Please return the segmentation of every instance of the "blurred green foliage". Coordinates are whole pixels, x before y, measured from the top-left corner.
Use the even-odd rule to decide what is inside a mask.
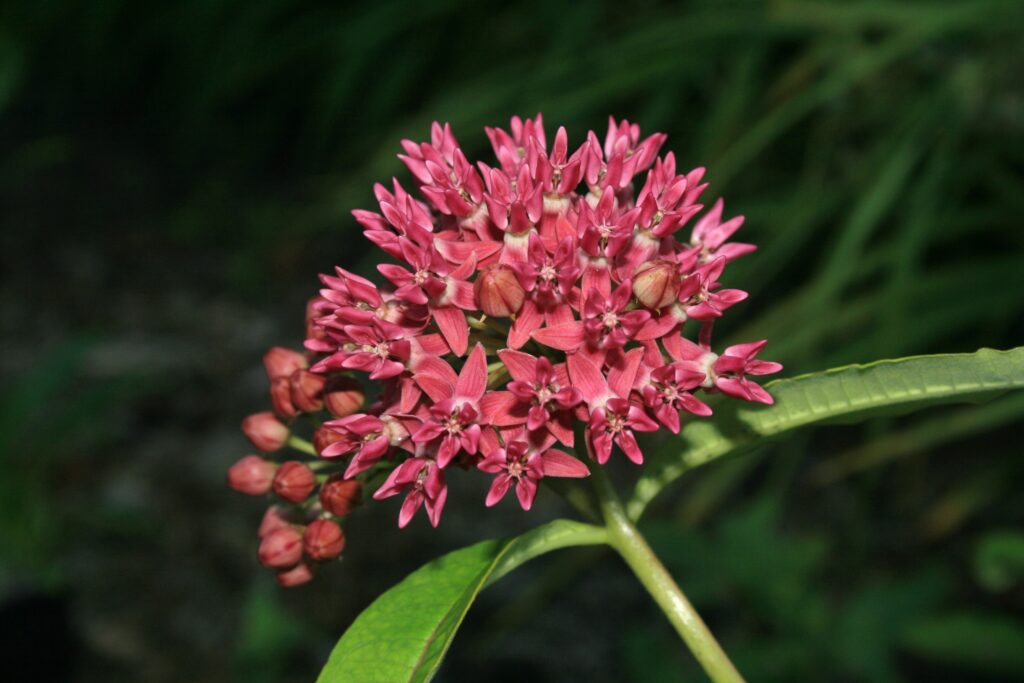
[[[149,602],[174,556],[248,626],[204,631],[172,617],[135,650],[104,655],[144,664],[169,647],[178,663],[134,670],[147,680],[217,680],[254,675],[308,680],[322,661],[323,642],[302,629],[301,616],[239,581],[247,555],[231,566],[196,529],[232,513],[217,499],[221,465],[198,457],[247,408],[237,377],[257,360],[254,343],[295,342],[300,303],[315,285],[313,274],[339,263],[369,265],[348,211],[371,204],[371,183],[405,173],[394,156],[401,136],[424,137],[433,118],[451,121],[468,152],[486,153],[482,126],[543,110],[550,127],[563,122],[576,139],[612,114],[667,133],[683,165],[708,166],[709,198],[725,195],[727,212],[746,214],[745,238],[762,248],[730,269],[728,284],[752,291],[722,332],[729,341],[769,337],[768,356],[786,363],[788,374],[883,357],[1019,345],[1024,336],[1024,3],[1009,0],[913,1],[735,0],[485,4],[399,0],[357,6],[313,0],[184,0],[162,3],[11,0],[0,7],[0,199],[6,208],[0,242],[2,359],[0,584],[71,585],[86,605],[100,593],[64,559],[70,540],[109,556],[112,541],[129,543],[155,559],[107,580]],[[695,472],[653,528],[680,579],[754,680],[1002,680],[1022,675],[1020,537],[1024,472],[1017,433],[1024,406],[1009,396],[992,404],[798,435],[756,455]],[[610,637],[623,638],[588,680],[676,680],[689,663],[639,595]],[[498,623],[472,646],[457,646],[443,676],[465,681],[496,657]],[[143,463],[161,504],[155,513],[137,492],[125,500],[107,490],[128,462]],[[152,425],[180,434],[170,449],[188,458],[178,467],[139,457],[162,447]],[[130,363],[122,340],[176,342]],[[556,575],[542,582],[584,605],[588,598]],[[343,615],[327,615],[306,629],[338,635]],[[274,318],[232,337],[254,309]],[[550,661],[528,648],[515,663],[524,668]],[[591,565],[577,562],[567,575],[577,577]],[[356,572],[355,543],[344,572]],[[165,360],[184,357],[185,373]],[[118,361],[97,368],[96,354]]]

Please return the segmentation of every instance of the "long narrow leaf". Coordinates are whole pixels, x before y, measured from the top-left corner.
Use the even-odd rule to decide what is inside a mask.
[[[824,422],[857,422],[872,416],[902,414],[933,405],[981,401],[1012,389],[1024,387],[1024,346],[1008,351],[983,349],[971,354],[945,354],[879,361],[868,365],[854,365],[772,382],[766,385],[777,401],[771,406],[737,405],[733,403],[719,410],[708,420],[690,422],[681,433],[685,443],[681,452],[664,450],[649,462],[637,484],[628,509],[633,518],[639,517],[649,503],[662,489],[689,469],[755,444],[764,439],[801,427]]]

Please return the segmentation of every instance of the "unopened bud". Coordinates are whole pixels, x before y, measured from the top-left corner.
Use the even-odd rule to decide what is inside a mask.
[[[300,563],[294,567],[285,571],[278,572],[276,579],[279,585],[286,588],[298,586],[309,582],[313,577],[311,570],[306,564]]]
[[[264,366],[269,379],[273,380],[278,377],[289,377],[294,371],[308,367],[308,363],[304,355],[297,351],[283,347],[277,346],[268,350],[263,357]]]
[[[324,317],[318,306],[322,303],[326,303],[326,300],[322,297],[317,296],[309,299],[306,305],[305,318],[306,333],[307,339],[324,339],[326,336],[323,328],[315,323],[316,318]]]
[[[291,567],[298,563],[302,557],[303,545],[303,538],[301,533],[293,527],[289,526],[277,529],[262,538],[258,550],[258,557],[261,564],[269,568],[280,569]]]
[[[474,288],[480,309],[488,315],[496,317],[508,317],[518,312],[523,304],[525,292],[516,275],[512,269],[503,265],[498,264],[489,266],[482,271],[474,284]]]
[[[340,526],[335,521],[319,519],[312,522],[307,526],[303,535],[303,548],[307,556],[316,561],[326,561],[337,557],[343,550],[345,543],[345,536]]]
[[[325,383],[325,377],[306,370],[295,370],[290,377],[291,400],[296,409],[305,412],[314,412],[319,410],[324,406],[321,397],[321,393]]]
[[[298,503],[303,501],[308,497],[315,487],[316,481],[313,471],[306,465],[298,461],[286,461],[279,467],[273,481],[273,491],[283,499],[293,503]]]
[[[328,381],[323,391],[323,399],[325,407],[334,416],[340,418],[353,414],[361,409],[365,400],[365,394],[361,383],[354,378],[346,376],[339,376]]]
[[[277,377],[271,381],[270,395],[272,404],[276,413],[282,417],[289,418],[296,416],[298,412],[292,401],[292,394],[291,383],[288,377]]]
[[[256,455],[248,455],[239,460],[229,468],[227,475],[228,484],[232,489],[245,494],[257,496],[265,494],[270,490],[276,468],[274,464]]]
[[[361,485],[356,479],[347,480],[337,474],[331,476],[320,488],[319,499],[324,509],[334,515],[341,517],[348,516],[361,499]]]
[[[272,412],[266,411],[250,415],[243,420],[241,427],[243,432],[256,448],[265,452],[273,452],[284,446],[288,439],[290,434],[288,427],[278,420]]]
[[[265,512],[258,530],[258,536],[260,540],[276,530],[290,526],[289,521],[285,518],[282,508],[276,505],[272,505]]]
[[[346,436],[342,433],[331,429],[325,426],[320,426],[313,432],[312,442],[314,449],[318,455],[321,455],[326,447],[336,442],[346,440]]]
[[[652,309],[660,309],[676,301],[679,292],[681,281],[677,264],[666,260],[655,260],[641,264],[636,270],[632,280],[633,292],[643,306]]]

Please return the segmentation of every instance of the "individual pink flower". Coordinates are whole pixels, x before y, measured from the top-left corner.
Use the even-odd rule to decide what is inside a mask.
[[[635,349],[622,363],[628,368],[615,373],[615,391],[596,365],[583,354],[570,355],[568,361],[569,374],[574,386],[579,390],[589,409],[589,420],[585,434],[589,453],[602,465],[609,459],[613,444],[619,446],[631,461],[641,465],[643,457],[633,431],[657,431],[657,424],[640,407],[621,396],[630,392],[639,364],[641,349]]]
[[[443,468],[462,450],[471,455],[477,454],[481,430],[478,420],[481,416],[481,403],[487,384],[487,371],[484,347],[478,343],[467,359],[458,377],[452,396],[436,403],[429,410],[429,416],[412,436],[413,443],[425,443],[440,438],[437,453],[437,464]]]
[[[564,452],[550,448],[553,439],[547,439],[537,443],[531,441],[525,431],[508,437],[506,446],[494,449],[476,464],[479,470],[496,475],[485,500],[486,506],[492,507],[502,499],[511,487],[515,488],[516,495],[523,510],[529,510],[536,496],[540,480],[545,476],[578,478],[588,476],[589,472],[585,464]]]
[[[522,352],[508,349],[499,352],[500,357],[512,378],[506,389],[517,400],[505,404],[502,415],[495,415],[495,424],[525,424],[528,430],[546,429],[561,442],[568,446],[573,446],[573,437],[570,410],[582,401],[581,393],[571,385],[564,363],[554,367],[546,357],[535,357]]]
[[[376,416],[364,414],[355,414],[342,418],[325,422],[322,426],[339,434],[342,438],[324,448],[320,457],[329,458],[356,452],[345,471],[345,478],[351,478],[367,470],[380,461],[391,447],[401,445],[409,436],[407,429],[400,420],[391,415]]]
[[[769,393],[753,381],[747,379],[746,375],[764,375],[779,372],[783,367],[780,363],[756,359],[757,354],[767,345],[767,339],[756,342],[729,346],[714,362],[713,367],[715,388],[728,395],[745,400],[758,402],[770,405],[775,401]]]
[[[381,500],[406,492],[406,497],[400,510],[398,526],[404,528],[419,508],[425,506],[431,526],[437,527],[447,496],[447,486],[443,470],[434,459],[426,457],[415,457],[407,460],[395,468],[384,483],[373,495],[374,499]]]
[[[745,243],[727,243],[728,239],[741,227],[744,221],[744,216],[737,216],[722,223],[721,219],[724,206],[723,200],[719,198],[708,213],[698,220],[693,229],[690,242],[693,246],[699,250],[699,262],[706,262],[717,258],[724,258],[726,263],[730,262],[757,249],[756,245]]]

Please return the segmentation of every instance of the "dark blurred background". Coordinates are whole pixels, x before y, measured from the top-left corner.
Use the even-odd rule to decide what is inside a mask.
[[[721,340],[771,339],[766,356],[786,363],[785,375],[884,357],[1021,345],[1024,328],[1024,4],[1013,0],[556,3],[377,2],[360,7],[317,0],[181,0],[174,2],[8,0],[0,6],[0,339],[0,679],[7,681],[311,681],[340,633],[371,599],[427,559],[478,539],[512,533],[566,511],[549,492],[530,516],[507,504],[483,516],[479,481],[454,492],[440,530],[393,528],[398,504],[370,505],[352,520],[345,560],[306,587],[282,592],[255,562],[255,530],[263,505],[226,490],[223,471],[249,448],[236,427],[241,417],[267,405],[260,356],[270,344],[300,344],[304,302],[317,288],[316,274],[339,264],[366,271],[374,260],[348,211],[372,206],[371,183],[407,173],[395,158],[400,137],[426,138],[431,120],[450,121],[467,152],[487,153],[482,127],[543,111],[550,132],[563,122],[575,141],[613,114],[668,133],[683,167],[708,166],[709,198],[725,195],[727,212],[747,215],[744,237],[762,249],[731,267],[727,284],[752,292],[724,321]],[[750,456],[708,466],[660,498],[645,523],[658,549],[751,681],[995,681],[1024,679],[1024,472],[1020,436],[1024,402],[1018,393],[986,404],[804,432]],[[576,550],[538,560],[486,592],[455,642],[440,681],[700,681],[700,673],[649,600],[614,557]]]

